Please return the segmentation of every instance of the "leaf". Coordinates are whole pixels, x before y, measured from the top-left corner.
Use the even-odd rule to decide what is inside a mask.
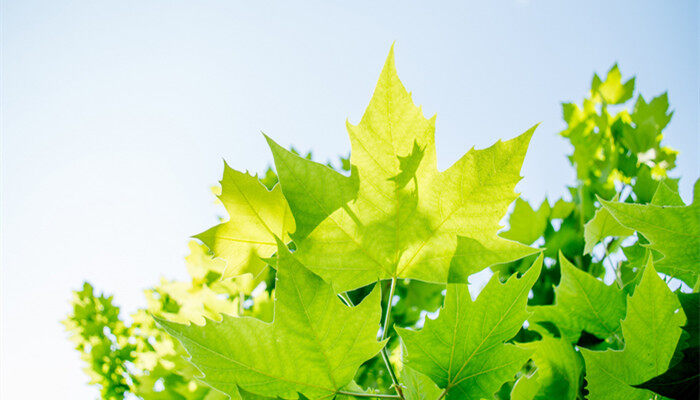
[[[119,317],[121,308],[113,304],[113,297],[95,293],[94,288],[88,282],[84,282],[82,290],[73,292],[73,310],[62,323],[70,334],[70,339],[75,343],[75,349],[81,352],[81,357],[86,364],[85,371],[90,378],[90,384],[99,384],[102,398],[115,399],[123,399],[125,394],[132,388],[129,381],[125,376],[127,371],[125,364],[134,361],[134,354],[135,346],[128,341],[115,339],[131,334],[130,330]],[[111,335],[104,335],[107,331]]]
[[[651,168],[645,164],[640,165],[637,173],[637,177],[633,186],[634,193],[637,197],[637,203],[650,203],[658,187],[659,181],[653,178]]]
[[[573,211],[575,207],[575,203],[569,202],[559,198],[552,208],[550,218],[553,219],[562,219],[568,217]]]
[[[646,246],[661,253],[664,257],[654,264],[659,271],[682,280],[691,286],[695,284],[700,273],[700,180],[695,182],[693,203],[688,206],[670,206],[627,204],[601,200],[602,204],[619,223],[642,234],[650,243]]]
[[[605,81],[601,81],[597,74],[595,75],[591,86],[591,90],[594,99],[597,97],[602,98],[603,101],[609,104],[621,104],[632,98],[635,85],[635,78],[631,78],[623,84],[621,74],[616,63],[608,72]]]
[[[651,200],[651,204],[661,206],[685,206],[683,201],[678,192],[678,184],[675,180],[665,179],[660,181]]]
[[[403,393],[406,400],[436,400],[441,395],[442,390],[436,386],[434,382],[427,376],[418,372],[411,368],[404,367],[401,372],[401,382],[404,387]]]
[[[407,349],[406,366],[426,375],[445,391],[447,399],[491,398],[504,382],[510,380],[530,356],[532,352],[504,342],[510,339],[519,331],[528,315],[526,309],[527,295],[540,273],[542,261],[541,255],[521,279],[512,277],[503,285],[494,275],[475,301],[471,300],[467,285],[459,284],[448,285],[444,306],[436,320],[428,320],[420,332],[401,328],[396,329]]]
[[[358,189],[357,173],[353,173],[350,177],[341,174],[326,166],[302,157],[280,146],[270,138],[265,136],[273,155],[280,181],[281,189],[290,206],[291,210],[296,222],[296,230],[292,236],[298,241],[304,238],[322,221],[337,209],[356,197]]]
[[[669,122],[673,114],[673,112],[668,113],[669,104],[667,92],[654,98],[648,103],[647,103],[642,95],[639,95],[635,104],[633,112],[631,116],[633,122],[637,125],[643,124],[645,121],[652,120],[657,131],[664,129]]]
[[[622,400],[649,399],[651,393],[644,389],[639,389],[632,387],[666,371],[673,355],[674,349],[682,332],[681,327],[686,321],[684,313],[679,311],[680,305],[677,297],[671,292],[666,284],[658,275],[650,260],[643,273],[641,281],[628,301],[626,318],[622,322],[622,331],[625,343],[624,350],[593,351],[585,348],[581,349],[586,364],[589,399]]]
[[[238,298],[232,301],[225,297],[224,298],[207,286],[193,288],[189,282],[170,282],[163,279],[158,287],[152,291],[147,291],[146,295],[150,310],[156,311],[159,307],[160,299],[167,298],[170,307],[160,310],[157,314],[174,322],[183,323],[194,322],[202,325],[206,318],[219,321],[222,314],[236,315],[239,309]]]
[[[537,211],[533,210],[529,203],[519,198],[516,200],[514,209],[509,218],[509,230],[500,234],[501,237],[529,245],[533,243],[538,239],[543,236],[552,210],[546,198]]]
[[[611,338],[619,338],[621,334],[620,320],[625,316],[625,295],[621,290],[613,286],[607,286],[601,281],[575,267],[560,253],[559,258],[561,269],[561,281],[555,289],[556,301],[554,305],[530,307],[533,314],[529,321],[533,323],[549,321],[555,324],[563,337],[573,343],[577,341],[584,330],[602,339]]]
[[[508,142],[499,142],[484,150],[471,150],[446,171],[438,172],[434,137],[435,117],[426,120],[396,75],[393,48],[388,57],[369,105],[358,126],[347,123],[352,148],[351,163],[358,176],[359,184],[356,195],[347,188],[333,198],[353,198],[322,221],[308,236],[297,242],[297,255],[304,264],[332,284],[338,292],[358,288],[381,279],[408,278],[439,283],[450,281],[466,282],[466,277],[491,265],[510,261],[534,254],[537,250],[499,237],[500,222],[511,202],[517,198],[514,190],[533,129]],[[298,163],[291,165],[276,157],[276,165],[283,190],[303,192],[310,198],[321,198],[324,191],[334,190],[324,183],[328,178],[314,172],[319,168],[312,163]],[[292,202],[294,215],[304,213],[299,202]],[[323,214],[339,204],[334,202],[331,207],[321,203]],[[302,189],[302,177],[306,178],[306,189]]]
[[[676,363],[666,372],[634,387],[647,389],[672,399],[696,399],[700,397],[700,293],[678,293],[679,300],[688,320],[683,327],[684,333],[674,353],[673,360],[679,357],[680,361]]]
[[[571,257],[578,256],[583,252],[584,242],[581,232],[581,228],[578,216],[571,216],[568,218],[564,219],[556,231],[550,223],[545,232],[545,246],[544,253],[546,257],[556,258],[560,252]]]
[[[524,375],[516,381],[510,393],[510,400],[533,400],[541,389],[541,385],[539,382],[539,376],[538,371],[534,371],[531,375]]]
[[[395,295],[399,297],[398,301],[393,303],[392,312],[392,321],[397,325],[404,327],[414,326],[418,322],[422,320],[425,313],[432,313],[438,310],[443,304],[444,296],[446,285],[442,284],[427,283],[422,281],[413,280],[397,282]]]
[[[583,361],[580,354],[576,351],[570,342],[564,339],[543,335],[542,339],[538,341],[520,344],[522,348],[534,350],[532,358],[537,368],[534,376],[523,376],[517,382],[512,392],[512,400],[520,399],[524,400],[567,399],[571,400],[576,399],[579,392],[583,371]]]
[[[584,254],[590,254],[595,246],[606,238],[611,236],[618,237],[626,237],[634,234],[634,230],[627,228],[619,223],[610,213],[606,208],[599,208],[596,212],[593,218],[586,223],[584,227],[584,235],[585,243]],[[616,195],[611,201],[617,202],[620,195]]]
[[[191,362],[202,371],[204,382],[229,395],[236,393],[238,387],[253,394],[295,399],[298,392],[311,399],[329,397],[351,382],[358,367],[377,353],[384,344],[375,341],[380,319],[379,293],[376,289],[358,306],[349,308],[338,299],[330,285],[307,269],[278,242],[278,266],[274,320],[271,324],[249,317],[238,318],[225,316],[220,323],[210,321],[204,326],[178,324],[157,318],[159,324],[169,333],[179,339],[192,357]]]
[[[689,347],[696,346],[700,346],[700,293],[697,292],[693,293],[679,293],[677,295],[687,318],[687,323],[682,327],[688,336],[687,340]]]
[[[237,395],[235,394],[230,396],[229,398],[233,400],[270,400],[271,398],[250,393],[243,390],[239,388],[238,391]]]
[[[251,273],[247,273],[238,277],[222,280],[226,267],[226,263],[223,259],[215,258],[210,254],[206,245],[201,244],[192,239],[188,244],[190,250],[190,254],[185,259],[188,272],[192,279],[192,283],[197,286],[212,285],[212,286],[223,285],[228,287],[233,291],[246,293],[250,293],[264,278],[266,274],[259,274],[255,276]]]
[[[354,381],[344,387],[343,391],[352,393],[357,394],[370,394],[379,393],[372,389],[364,389]],[[362,399],[366,396],[356,396],[340,394],[335,396],[333,400],[351,400]]]
[[[226,264],[223,260],[211,257],[208,253],[209,249],[204,245],[201,244],[194,240],[192,240],[188,243],[188,247],[191,253],[185,258],[188,273],[193,280],[198,281],[206,281],[208,276],[215,275],[219,275],[213,279],[218,279],[224,272]]]
[[[269,190],[255,177],[232,169],[225,163],[223,177],[221,183],[222,193],[218,196],[229,215],[229,220],[195,236],[214,252],[215,256],[226,261],[225,278],[243,275],[248,273],[257,278],[267,264],[259,258],[270,257],[276,252],[277,246],[274,239],[276,235],[286,242],[291,240],[287,232],[295,230],[295,221],[279,186]]]
[[[623,129],[622,140],[623,144],[634,153],[637,154],[638,159],[645,161],[647,157],[652,156],[646,154],[649,150],[654,148],[658,141],[659,132],[656,125],[653,120],[648,120],[643,123],[633,127],[630,125],[625,125]]]
[[[418,145],[417,141],[414,141],[414,145],[410,154],[406,156],[397,156],[399,163],[399,168],[400,172],[396,175],[388,179],[395,182],[397,189],[402,189],[408,184],[410,180],[416,178],[416,173],[425,151]]]

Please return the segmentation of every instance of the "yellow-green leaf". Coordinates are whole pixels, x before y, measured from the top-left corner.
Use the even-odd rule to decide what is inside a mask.
[[[563,337],[572,342],[576,342],[584,330],[603,339],[611,338],[618,341],[621,335],[620,322],[625,313],[625,300],[624,293],[618,288],[606,285],[586,272],[580,270],[572,264],[560,253],[559,258],[561,269],[561,281],[555,289],[556,300],[554,305],[532,307],[533,314],[529,321],[533,323],[548,321],[555,324]]]
[[[584,254],[589,254],[595,246],[606,238],[611,236],[618,237],[625,237],[633,235],[634,231],[622,225],[604,208],[600,208],[596,212],[593,218],[586,223],[584,227],[584,235],[585,243]],[[618,201],[618,194],[611,201]]]
[[[191,362],[203,372],[202,380],[213,387],[233,397],[238,392],[238,387],[253,394],[290,399],[296,399],[299,392],[310,399],[329,398],[351,382],[359,366],[378,352],[384,344],[376,341],[381,311],[379,291],[375,290],[360,304],[352,308],[345,306],[335,294],[331,286],[307,269],[280,243],[278,253],[278,266],[274,320],[270,324],[253,318],[224,316],[221,322],[208,321],[204,326],[192,325],[186,326],[160,319],[158,323],[169,333],[179,339],[192,357]]]
[[[534,350],[532,358],[537,370],[530,376],[523,376],[516,383],[511,394],[511,400],[546,400],[550,399],[573,400],[578,396],[583,374],[583,361],[581,355],[577,352],[569,341],[562,338],[555,338],[544,334],[542,339],[538,341],[520,344],[524,348]]]
[[[590,400],[646,400],[652,397],[653,393],[645,389],[640,389],[630,386],[642,383],[666,371],[668,367],[681,334],[681,328],[686,320],[677,297],[670,290],[666,284],[658,275],[650,260],[643,273],[641,281],[628,301],[626,317],[622,323],[622,331],[625,343],[624,350],[593,351],[583,348],[582,352],[586,365],[587,388]]]
[[[687,206],[672,206],[628,204],[616,202],[601,201],[604,208],[621,224],[642,234],[650,243],[646,246],[663,254],[663,258],[654,264],[659,271],[682,280],[692,287],[695,283],[700,273],[700,179],[694,185],[694,199],[692,204]]]
[[[539,275],[542,263],[541,255],[522,278],[512,277],[503,285],[495,274],[474,302],[472,301],[466,284],[449,284],[444,305],[437,320],[428,320],[420,331],[398,328],[397,330],[407,349],[405,364],[431,378],[446,394],[446,399],[472,399],[491,398],[501,385],[512,378],[533,352],[505,342],[517,333],[528,316],[526,305],[528,294]]]
[[[484,150],[471,150],[446,171],[438,172],[434,137],[435,117],[426,119],[396,75],[393,48],[382,71],[373,96],[367,109],[358,125],[347,124],[352,149],[351,164],[360,182],[355,196],[329,215],[306,237],[297,242],[299,259],[312,270],[333,284],[337,291],[345,291],[363,286],[381,279],[396,277],[417,279],[431,282],[465,282],[467,276],[491,265],[519,259],[538,251],[522,244],[499,237],[500,221],[517,195],[513,190],[520,179],[520,170],[534,128],[511,140],[498,143]],[[306,187],[309,198],[321,198],[325,191],[335,190],[327,185],[317,184],[325,179],[313,172],[319,168],[310,163],[289,166],[273,147],[283,190],[300,192]],[[292,175],[291,167],[298,179],[284,178]],[[302,213],[292,204],[294,215]],[[325,211],[332,209],[321,202]]]
[[[210,248],[216,257],[223,259],[226,263],[224,277],[231,277],[249,274],[256,278],[267,264],[259,258],[271,257],[277,250],[275,235],[286,242],[290,240],[289,233],[295,231],[295,222],[288,205],[278,184],[270,191],[254,176],[234,170],[225,163],[223,177],[221,181],[221,193],[218,197],[229,214],[229,220],[195,236]]]

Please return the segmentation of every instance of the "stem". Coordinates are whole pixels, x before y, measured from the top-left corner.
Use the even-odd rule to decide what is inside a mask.
[[[585,218],[585,206],[584,189],[583,191],[585,181],[581,179],[579,179],[579,183],[578,192],[580,202],[579,207],[579,221],[581,230],[584,230],[586,221]]]
[[[342,391],[338,391],[337,394],[344,395],[359,397],[378,398],[385,398],[400,399],[401,397],[397,395],[389,394],[378,394],[358,393]]]
[[[381,338],[382,342],[386,338],[389,325],[389,321],[391,316],[391,312],[393,304],[393,298],[397,281],[395,277],[392,277],[388,301],[385,316],[382,327],[382,334]]]
[[[399,398],[403,400],[403,394],[398,385],[398,379],[390,363],[390,362],[386,348],[385,346],[381,351],[382,358],[388,370],[394,386],[398,394],[399,395],[382,395],[358,394],[346,392],[337,392],[340,394],[353,395],[359,397]],[[381,340],[384,340],[386,336],[388,321],[390,317],[393,296],[395,290],[396,280],[395,277],[392,281],[389,300],[387,306],[387,310],[382,327],[382,336]],[[350,307],[355,306],[348,295],[346,291],[338,295],[343,302]]]
[[[398,378],[390,362],[388,354],[385,346],[380,353],[389,373],[390,377],[392,381],[392,385],[396,391],[399,398],[404,399],[402,391],[399,385]]]
[[[381,342],[386,339],[390,320],[394,294],[397,281],[396,277],[392,277],[386,311],[382,326]],[[381,349],[382,358],[386,366],[392,381],[394,389],[395,389],[400,399],[404,399],[402,391],[399,385],[398,379],[389,358],[386,346]]]
[[[621,289],[624,288],[624,284],[622,280],[621,269],[620,271],[621,263],[622,262],[611,262],[615,275],[615,279],[617,283]]]

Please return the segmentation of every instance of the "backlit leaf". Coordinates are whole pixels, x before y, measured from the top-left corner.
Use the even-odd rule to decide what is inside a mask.
[[[659,271],[682,280],[693,287],[700,273],[700,180],[695,183],[693,204],[686,206],[662,206],[651,204],[645,205],[610,202],[601,200],[603,207],[621,224],[642,234],[650,243],[647,247],[661,253],[664,257],[654,264]]]
[[[278,184],[270,191],[256,177],[234,170],[225,163],[223,177],[221,183],[222,193],[218,196],[229,215],[229,220],[195,236],[211,249],[216,257],[223,259],[226,263],[224,277],[233,277],[249,273],[254,277],[258,276],[267,264],[259,258],[271,257],[276,251],[275,234],[286,242],[290,240],[288,233],[295,231],[295,222],[288,205]]]
[[[622,350],[593,351],[583,348],[582,352],[587,368],[586,377],[590,400],[604,399],[609,400],[645,400],[651,397],[650,391],[632,387],[666,371],[672,358],[676,344],[681,334],[681,327],[686,322],[686,318],[680,307],[678,299],[659,276],[650,261],[646,267],[641,280],[634,293],[628,300],[626,317],[621,325],[625,344]]]
[[[350,308],[344,305],[330,286],[303,266],[279,243],[276,292],[275,315],[271,324],[253,318],[224,316],[221,322],[208,321],[204,326],[193,325],[185,326],[158,318],[159,323],[166,331],[180,340],[192,357],[191,362],[202,371],[204,382],[229,395],[236,393],[239,387],[248,392],[259,395],[296,399],[298,392],[312,399],[332,396],[351,382],[359,366],[378,352],[383,345],[375,340],[380,318],[379,291],[375,289],[360,305]]]
[[[529,291],[539,275],[542,263],[542,255],[521,279],[512,276],[505,284],[501,284],[497,276],[493,276],[476,300],[472,302],[467,286],[462,284],[449,284],[444,306],[436,320],[428,320],[420,331],[398,328],[397,330],[407,349],[406,365],[428,376],[445,392],[448,399],[470,399],[491,398],[504,382],[511,380],[533,352],[505,342],[516,334],[528,316],[526,304]]]
[[[511,140],[498,143],[484,150],[471,150],[446,171],[438,172],[434,136],[435,118],[426,119],[396,75],[392,48],[370,103],[358,126],[347,123],[352,148],[351,162],[359,180],[358,193],[339,193],[332,198],[354,198],[326,217],[306,238],[299,240],[297,256],[312,270],[333,284],[337,291],[345,291],[363,286],[381,279],[396,277],[443,283],[448,281],[465,282],[468,276],[491,265],[506,262],[533,254],[536,250],[498,236],[499,222],[505,214],[510,203],[518,197],[513,190],[520,179],[520,169],[534,128]],[[322,183],[328,181],[328,174],[315,173],[318,167],[311,163],[286,164],[273,145],[273,151],[277,153],[276,164],[283,190],[301,191],[303,187],[299,177],[295,183],[290,176],[305,177],[307,198],[324,198],[324,192],[337,190]],[[324,213],[338,206],[337,202],[319,202]],[[295,215],[304,213],[295,203],[291,203]]]
[[[622,290],[613,286],[609,286],[585,272],[578,269],[560,253],[559,258],[562,276],[560,283],[555,289],[556,298],[554,305],[532,307],[533,316],[528,320],[532,323],[547,321],[554,323],[559,330],[562,336],[572,342],[576,342],[584,330],[602,339],[611,338],[617,340],[621,340],[621,333],[620,320],[625,316],[625,296]]]

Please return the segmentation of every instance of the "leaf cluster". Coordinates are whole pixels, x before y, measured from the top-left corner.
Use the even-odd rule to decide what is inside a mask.
[[[677,282],[687,291],[697,290],[700,256],[700,185],[696,184],[694,203],[686,205],[678,194],[677,181],[668,177],[678,153],[660,143],[671,116],[666,93],[648,102],[639,94],[630,110],[626,105],[634,96],[634,78],[625,81],[615,65],[603,80],[596,74],[583,104],[564,103],[563,114],[567,127],[560,134],[574,146],[569,159],[578,176],[567,197],[533,207],[514,192],[534,127],[514,138],[483,149],[471,149],[444,172],[436,168],[435,117],[426,118],[397,76],[392,48],[366,112],[357,125],[347,124],[352,153],[335,168],[288,150],[266,136],[276,166],[261,178],[226,166],[216,194],[228,217],[195,237],[187,260],[191,282],[164,282],[147,293],[149,315],[142,309],[126,324],[110,298],[95,295],[89,285],[75,295],[74,312],[66,322],[104,398],[122,398],[126,392],[142,398],[326,399],[373,398],[428,399],[633,399],[697,397],[698,334],[697,295],[670,291],[668,282]],[[478,293],[469,283],[470,276],[487,268],[495,273]],[[499,223],[514,202],[506,230]]]

